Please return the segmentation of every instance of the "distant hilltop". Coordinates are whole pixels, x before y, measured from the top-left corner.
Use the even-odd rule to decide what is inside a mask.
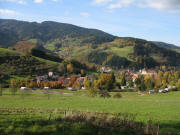
[[[46,21],[41,23],[20,21],[16,20],[8,20],[0,19],[0,45],[1,47],[13,49],[15,51],[23,53],[33,53],[36,49],[64,59],[75,60],[84,63],[97,66],[106,66],[110,67],[114,69],[127,68],[134,68],[138,69],[147,68],[153,68],[158,67],[164,65],[170,67],[180,67],[180,52],[179,54],[180,47],[179,47],[161,42],[157,42],[147,41],[146,40],[128,37],[118,37],[96,29],[92,29],[84,28],[69,24]],[[40,58],[45,58],[43,52]],[[38,51],[35,51],[36,55]]]

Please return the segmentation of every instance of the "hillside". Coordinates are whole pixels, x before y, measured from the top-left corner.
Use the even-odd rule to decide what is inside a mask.
[[[20,53],[16,51],[10,50],[11,49],[0,48],[0,73],[7,75],[34,75],[40,72],[44,71],[48,71],[48,69],[52,69],[56,67],[59,63],[47,60],[47,59],[38,58],[38,57],[30,55],[26,55],[22,53]]]
[[[162,47],[174,50],[178,52],[180,52],[180,47],[173,44],[170,44],[163,42],[152,41],[152,42],[161,47]]]
[[[78,45],[87,44],[96,44],[105,42],[112,41],[115,37],[102,31],[97,30],[93,29],[89,29],[76,26],[69,24],[60,23],[48,21],[40,23],[32,22],[33,23],[28,22],[13,20],[6,20],[0,19],[0,45],[4,47],[12,46],[18,42],[18,41],[25,40],[29,40],[33,39],[38,41],[36,42],[41,42],[48,45],[52,43],[60,42],[64,45],[68,45],[70,43],[74,43]]]
[[[169,44],[164,42],[153,41],[151,41],[157,45],[161,46],[162,47],[173,49],[180,49],[180,47],[173,44]]]
[[[0,19],[0,45],[7,48],[8,47],[22,53],[29,53],[34,56],[53,61],[57,62],[57,60],[66,59],[71,60],[79,61],[81,63],[85,63],[90,65],[103,66],[101,65],[113,67],[114,69],[121,68],[134,68],[138,69],[143,68],[154,68],[163,65],[176,67],[180,67],[180,53],[168,48],[172,48],[175,49],[175,46],[162,44],[135,38],[125,37],[116,37],[105,32],[94,29],[89,29],[76,26],[69,24],[60,23],[48,21],[40,23],[32,22],[28,22],[13,20],[4,20]]]
[[[90,63],[94,63],[98,65],[103,65],[110,66],[116,69],[117,68],[138,68],[136,69],[143,68],[154,68],[157,66],[163,65],[170,66],[176,66],[176,67],[180,66],[180,54],[172,50],[164,48],[165,47],[160,47],[151,42],[149,42],[145,40],[133,38],[116,38],[114,41],[100,44],[96,46],[91,46],[85,45],[82,47],[72,46],[71,48],[65,47],[61,48],[63,49],[59,51],[60,56],[65,54],[68,58],[86,62]]]
[[[35,77],[33,76],[40,75],[48,75],[46,74],[50,71],[56,72],[54,73],[61,75],[65,75],[69,74],[69,73],[66,68],[68,63],[69,64],[71,63],[73,66],[73,72],[78,74],[79,73],[80,73],[82,69],[86,72],[87,71],[92,71],[93,69],[88,67],[84,64],[80,63],[76,61],[69,61],[61,59],[58,57],[39,50],[34,50],[32,51],[33,53],[26,54],[21,52],[18,52],[14,50],[2,48],[0,48],[0,83],[3,83],[8,85],[10,79],[15,78],[22,79],[26,78],[31,79]]]

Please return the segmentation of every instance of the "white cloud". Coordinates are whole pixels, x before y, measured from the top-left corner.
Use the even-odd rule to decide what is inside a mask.
[[[127,7],[135,1],[133,0],[120,0],[116,3],[110,4],[109,7],[110,9],[119,8]]]
[[[64,0],[50,0],[53,2],[62,2]]]
[[[175,13],[180,13],[180,0],[142,0],[142,2],[137,4],[139,5],[137,6],[145,8],[149,7],[152,8],[159,10],[162,10]]]
[[[0,2],[11,2],[24,5],[27,4],[25,0],[0,0]]]
[[[86,12],[81,12],[80,15],[87,18],[90,17],[90,14]]]
[[[19,13],[13,10],[4,9],[0,9],[0,14],[5,15],[17,15]]]
[[[42,0],[34,0],[34,3],[42,3],[44,1]]]
[[[114,0],[94,0],[93,3],[96,4],[106,4]]]
[[[133,4],[134,5],[135,5],[141,8],[153,8],[159,10],[165,11],[173,13],[180,13],[180,0],[93,0],[93,3],[97,5],[105,5],[110,9],[120,8],[124,8],[128,7]]]

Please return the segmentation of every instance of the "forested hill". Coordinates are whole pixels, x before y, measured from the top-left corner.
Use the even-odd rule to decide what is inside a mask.
[[[67,42],[72,41],[72,42],[76,40],[77,38],[76,44],[80,45],[89,43],[92,44],[98,44],[100,43],[112,41],[115,37],[102,31],[94,29],[89,29],[76,26],[70,24],[60,23],[50,21],[46,21],[41,23],[12,20],[8,20],[0,19],[0,44],[3,48],[4,47],[12,46],[18,42],[18,41],[25,40],[35,39],[44,44],[51,42],[55,40],[63,41]]]
[[[13,20],[6,20],[0,19],[0,47],[10,48],[19,52],[28,53],[30,52],[32,55],[48,59],[46,54],[51,54],[48,56],[57,56],[62,59],[66,59],[78,61],[89,65],[104,66],[109,66],[115,69],[120,68],[135,68],[139,69],[144,68],[154,68],[158,66],[164,65],[174,67],[180,67],[180,53],[168,48],[174,48],[170,45],[161,45],[153,42],[135,38],[127,37],[117,37],[96,29],[89,29],[76,26],[69,24],[60,23],[48,21],[40,23],[32,22],[28,22]],[[41,54],[41,56],[38,55]]]
[[[162,47],[173,49],[180,49],[180,47],[173,44],[169,44],[164,42],[153,41],[151,41],[157,45],[161,46]]]

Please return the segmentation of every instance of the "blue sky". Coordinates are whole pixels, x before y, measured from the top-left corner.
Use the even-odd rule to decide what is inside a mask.
[[[148,40],[159,41],[163,41],[168,43],[172,43],[180,46],[180,0],[0,0],[0,18],[9,19],[15,19],[27,21],[35,21],[39,22],[46,21],[54,21],[74,24],[80,26],[90,28],[94,28],[99,29],[114,35],[122,37],[131,37],[142,38]]]

